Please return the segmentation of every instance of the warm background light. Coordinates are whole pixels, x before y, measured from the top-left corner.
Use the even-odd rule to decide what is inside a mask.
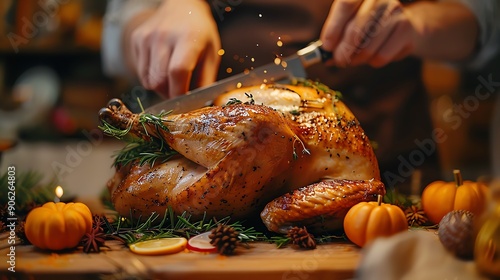
[[[61,186],[57,186],[55,190],[55,195],[58,197],[56,198],[61,198],[64,192],[62,187]]]

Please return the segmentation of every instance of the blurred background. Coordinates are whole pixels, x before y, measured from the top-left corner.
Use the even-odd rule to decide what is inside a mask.
[[[106,182],[112,175],[112,155],[122,144],[104,136],[98,129],[97,112],[113,97],[122,98],[133,107],[138,97],[145,107],[156,101],[156,96],[129,81],[106,77],[102,71],[100,56],[102,21],[107,1],[98,0],[1,0],[0,5],[1,20],[0,25],[0,104],[0,145],[2,153],[0,174],[7,170],[7,166],[16,165],[18,172],[33,170],[43,173],[48,179],[56,178],[64,188],[67,196],[95,196],[103,190]],[[449,139],[437,147],[443,172],[443,179],[452,180],[452,169],[461,168],[465,179],[474,180],[491,174],[490,128],[495,95],[475,103],[464,103],[468,96],[473,96],[478,85],[478,73],[460,73],[452,67],[441,63],[425,61],[422,74],[429,96],[429,106],[432,112],[434,125],[444,130]],[[457,116],[446,114],[461,104],[472,109],[455,121],[446,118]],[[418,171],[414,179],[418,188]]]
[[[102,71],[100,53],[100,46],[102,30],[102,21],[107,1],[96,0],[1,0],[0,5],[1,20],[0,25],[0,95],[0,145],[3,152],[1,160],[1,175],[11,165],[16,166],[19,180],[28,172],[32,171],[42,174],[43,179],[50,183],[54,180],[64,188],[65,197],[98,195],[104,189],[106,181],[112,176],[112,155],[122,144],[102,135],[98,128],[97,112],[113,97],[124,97],[132,91],[128,81],[107,78]]]

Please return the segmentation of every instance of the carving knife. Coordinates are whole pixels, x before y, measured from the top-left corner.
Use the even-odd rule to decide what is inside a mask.
[[[306,73],[305,68],[311,65],[330,59],[332,54],[321,49],[322,41],[315,41],[306,47],[298,51],[293,55],[282,59],[280,64],[272,63],[258,67],[247,72],[238,74],[218,81],[210,85],[192,90],[183,95],[169,100],[165,100],[146,109],[147,113],[157,114],[170,111],[175,114],[183,113],[211,105],[214,99],[219,95],[226,92],[240,87],[258,85],[265,83],[272,83],[294,78],[306,78]]]

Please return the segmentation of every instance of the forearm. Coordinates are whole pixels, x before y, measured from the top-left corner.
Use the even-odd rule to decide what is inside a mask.
[[[406,10],[409,14],[415,32],[413,38],[413,55],[423,58],[457,62],[465,60],[472,56],[477,46],[479,32],[479,28],[477,20],[473,13],[464,5],[456,2],[418,2],[408,6]]]

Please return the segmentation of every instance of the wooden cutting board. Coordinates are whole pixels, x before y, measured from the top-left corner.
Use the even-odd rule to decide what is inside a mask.
[[[275,244],[259,243],[251,243],[248,248],[244,247],[238,248],[234,256],[221,256],[217,254],[195,253],[186,250],[177,254],[158,256],[143,256],[132,253],[122,245],[112,242],[106,242],[111,247],[98,254],[94,253],[86,254],[79,251],[56,253],[41,251],[31,246],[16,246],[16,276],[7,270],[9,264],[5,261],[0,261],[0,275],[19,277],[29,275],[31,279],[53,279],[71,277],[71,279],[103,277],[109,275],[111,279],[121,279],[131,276],[152,279],[217,279],[260,280],[271,279],[290,280],[313,279],[317,280],[326,279],[352,279],[360,257],[359,248],[348,242],[339,242],[319,245],[315,250],[302,250],[291,247],[277,249]],[[1,259],[6,259],[7,249],[0,250]]]

